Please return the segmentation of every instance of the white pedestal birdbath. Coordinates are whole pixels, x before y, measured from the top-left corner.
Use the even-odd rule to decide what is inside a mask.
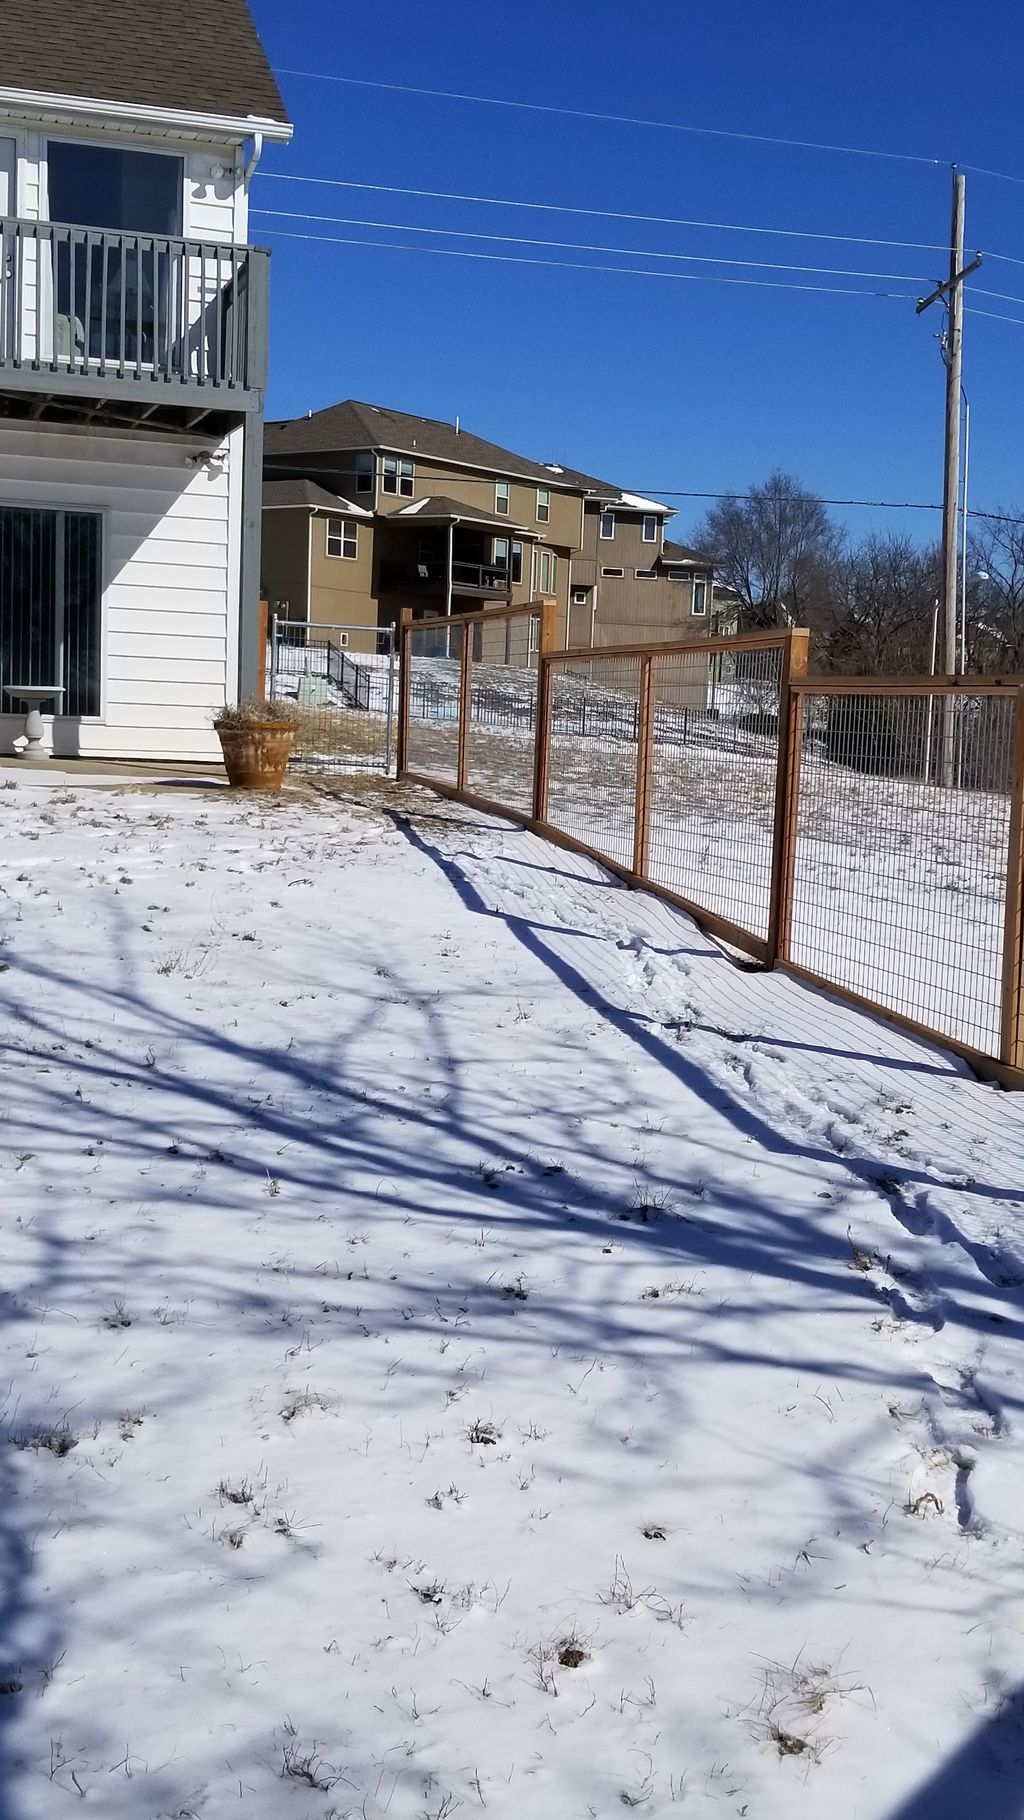
[[[5,693],[12,701],[24,704],[27,710],[24,731],[27,743],[21,755],[31,760],[47,759],[47,755],[42,742],[44,727],[40,709],[43,703],[53,699],[59,705],[64,692],[62,687],[31,685],[5,685]]]

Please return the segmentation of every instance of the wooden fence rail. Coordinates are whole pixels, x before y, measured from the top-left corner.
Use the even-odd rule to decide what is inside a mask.
[[[398,773],[480,809],[510,817],[557,844],[592,857],[630,885],[651,890],[766,967],[779,967],[954,1051],[984,1077],[1024,1089],[1024,681],[1014,678],[821,678],[808,675],[809,637],[802,629],[680,643],[556,651],[553,602],[402,622]],[[954,716],[957,774],[953,789],[940,780],[940,721]],[[504,725],[494,724],[494,699],[511,704]]]

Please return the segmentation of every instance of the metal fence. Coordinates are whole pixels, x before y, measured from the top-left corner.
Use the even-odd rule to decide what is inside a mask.
[[[371,628],[323,622],[287,621],[275,616],[270,620],[267,662],[267,684],[270,697],[293,705],[299,721],[291,763],[299,769],[321,773],[391,769],[397,704],[396,649],[394,627]]]
[[[399,770],[479,805],[513,816],[691,911],[704,926],[767,965],[779,965],[944,1042],[1008,1085],[1024,1086],[1024,861],[1024,682],[1000,679],[808,679],[808,635],[802,632],[760,634],[693,644],[554,651],[552,609],[536,604],[405,626]]]

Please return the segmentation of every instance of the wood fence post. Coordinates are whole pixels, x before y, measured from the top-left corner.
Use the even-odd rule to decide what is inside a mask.
[[[266,700],[267,666],[267,647],[269,632],[269,600],[260,598],[258,610],[258,643],[256,695],[259,700]]]
[[[472,663],[472,627],[464,623],[461,629],[462,639],[460,665],[460,688],[457,756],[457,788],[463,792],[466,787],[467,749],[471,712]]]
[[[637,729],[637,761],[635,791],[633,870],[638,877],[646,878],[649,850],[653,745],[653,723],[655,700],[655,691],[653,679],[653,656],[647,655],[640,659]]]
[[[1000,1061],[1018,1069],[1024,1068],[1024,687],[1015,691],[1010,784],[1010,801],[1002,973],[1000,1036]]]
[[[803,694],[791,686],[807,676],[810,633],[803,629],[790,632],[783,654],[778,723],[778,750],[774,804],[770,891],[766,959],[769,969],[789,958],[795,870],[801,753],[805,710]]]
[[[402,608],[398,628],[399,689],[398,696],[396,774],[400,779],[408,767],[408,752],[411,682],[411,642],[412,608]]]
[[[552,705],[552,671],[550,655],[554,648],[556,633],[555,618],[556,606],[552,601],[540,606],[540,633],[538,651],[538,669],[534,737],[533,820],[540,825],[546,822],[548,809],[548,790]]]

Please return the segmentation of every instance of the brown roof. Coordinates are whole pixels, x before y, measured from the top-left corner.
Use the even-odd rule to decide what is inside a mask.
[[[695,565],[710,569],[713,565],[707,556],[685,545],[665,539],[662,548],[662,560],[670,565],[682,564]]]
[[[386,450],[527,479],[556,489],[560,486],[577,492],[581,478],[572,471],[538,463],[450,424],[352,400],[348,400],[305,417],[268,423],[265,430],[267,459],[287,455],[326,455],[348,450],[371,449]]]
[[[0,86],[146,106],[288,123],[288,115],[245,0],[2,0]]]
[[[480,524],[499,531],[508,530],[525,533],[527,528],[508,517],[488,512],[448,496],[432,496],[404,507],[390,516],[392,521],[405,520],[430,521],[458,521]]]
[[[302,507],[332,511],[367,517],[372,516],[369,512],[341,496],[335,494],[307,479],[298,478],[263,482],[262,501],[264,509],[292,507]]]

